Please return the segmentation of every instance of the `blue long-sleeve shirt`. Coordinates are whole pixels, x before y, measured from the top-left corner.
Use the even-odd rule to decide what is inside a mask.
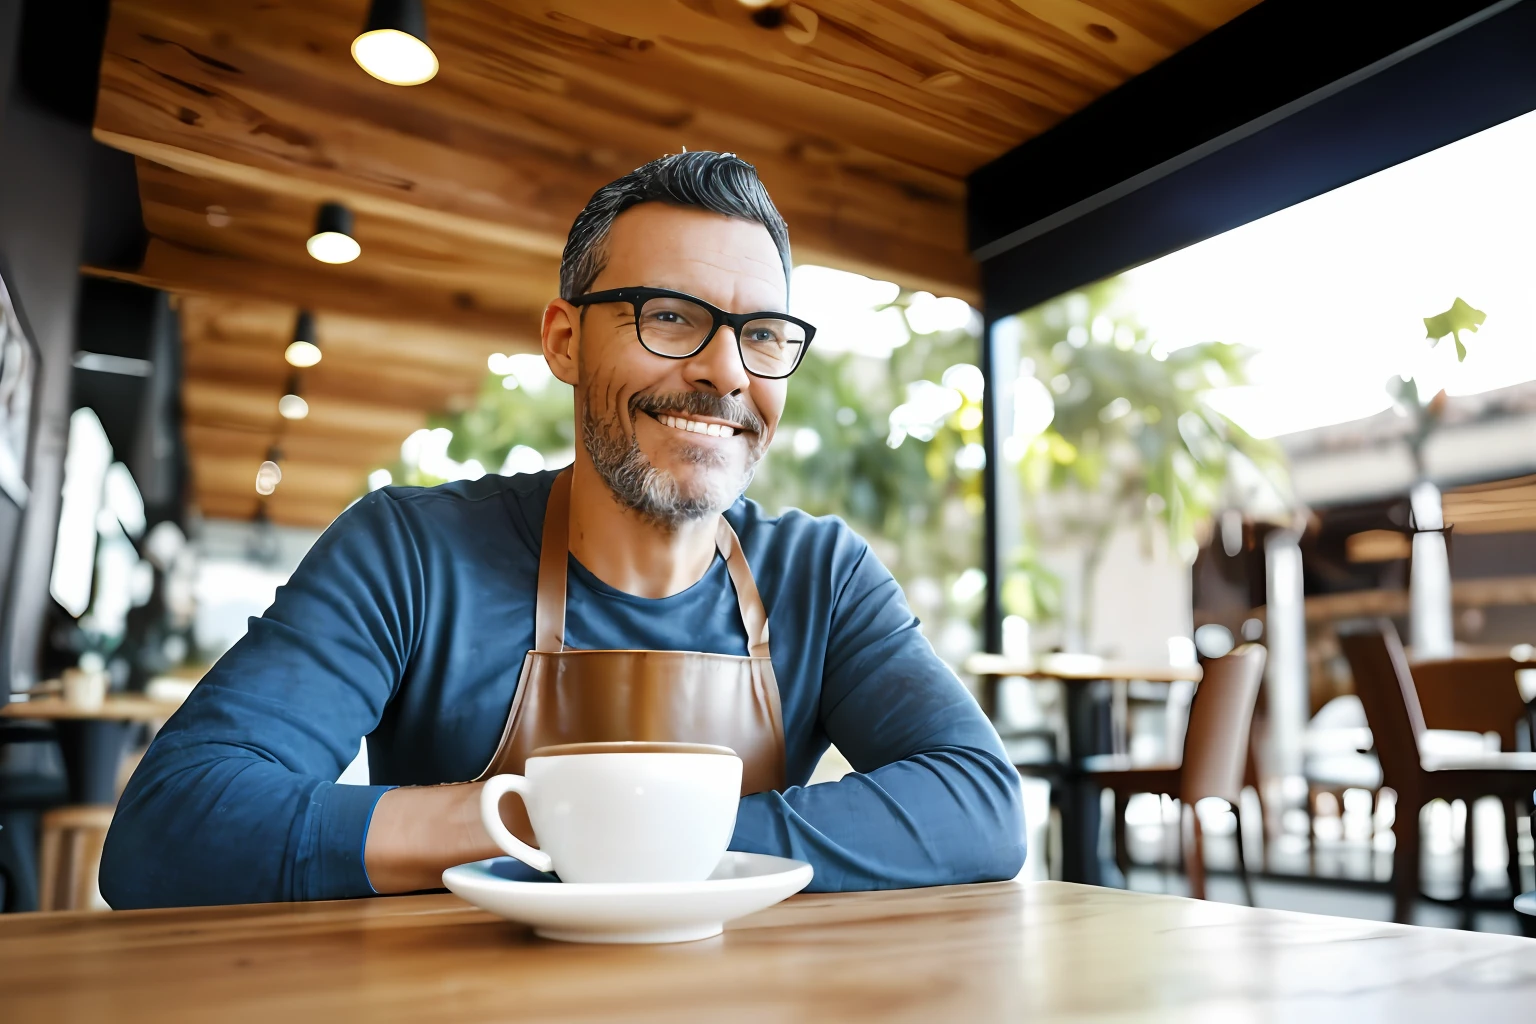
[[[498,744],[525,653],[532,647],[539,546],[551,473],[416,488],[385,488],[360,500],[325,532],[266,612],[206,676],[153,742],[121,799],[103,854],[100,889],[115,908],[357,897],[373,894],[362,859],[367,828],[376,801],[391,786],[467,781],[481,773]],[[815,866],[813,889],[826,891],[930,885],[1011,878],[1022,865],[1024,846],[1019,782],[988,719],[922,636],[898,586],[867,545],[840,520],[789,512],[775,518],[744,498],[728,510],[768,611],[785,731],[789,789],[743,797],[730,849],[799,858]],[[645,600],[608,587],[571,558],[565,642],[577,649],[679,649],[745,655],[747,643],[725,562],[718,557],[699,583],[672,597]],[[803,786],[831,741],[857,771],[834,783]],[[372,786],[336,784],[366,735]]]

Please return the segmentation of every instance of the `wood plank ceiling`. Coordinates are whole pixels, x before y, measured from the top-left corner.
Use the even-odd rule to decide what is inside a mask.
[[[558,260],[571,219],[596,187],[643,162],[680,148],[732,150],[756,164],[790,225],[797,261],[828,264],[975,300],[977,272],[964,247],[963,176],[1250,7],[1257,0],[808,0],[761,11],[763,0],[428,0],[429,35],[442,69],[429,84],[405,89],[375,81],[353,63],[348,47],[366,18],[366,0],[114,0],[102,68],[95,136],[137,156],[149,248],[139,269],[87,268],[183,295],[186,421],[197,505],[206,516],[249,517],[255,513],[254,472],[281,423],[275,409],[289,370],[281,357],[300,305],[315,310],[325,359],[303,376],[311,417],[287,426],[283,482],[267,504],[274,521],[323,526],[363,489],[367,471],[393,460],[401,440],[431,413],[470,400],[492,352],[534,348],[541,307],[556,291]],[[319,265],[303,249],[319,202],[338,199],[355,210],[362,258],[346,266]]]

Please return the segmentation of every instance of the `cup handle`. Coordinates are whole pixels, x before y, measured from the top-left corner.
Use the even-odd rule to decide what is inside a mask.
[[[522,775],[503,774],[491,777],[484,785],[480,797],[480,806],[482,822],[489,836],[508,854],[538,871],[547,873],[553,871],[553,862],[548,854],[521,841],[508,830],[500,816],[499,803],[502,796],[509,792],[516,792],[526,800],[530,781]]]

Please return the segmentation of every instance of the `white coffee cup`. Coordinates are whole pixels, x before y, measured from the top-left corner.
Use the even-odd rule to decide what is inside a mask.
[[[65,702],[72,707],[84,711],[96,711],[103,707],[109,684],[108,674],[103,670],[92,670],[81,668],[66,668],[62,673],[63,694]]]
[[[481,796],[481,817],[488,834],[505,852],[541,872],[555,871],[565,883],[700,881],[708,877],[722,859],[734,830],[743,764],[730,748],[686,743],[609,742],[560,745],[536,749],[526,760],[525,775],[497,775],[486,781]],[[500,817],[499,801],[508,792],[520,793],[540,846],[536,850],[512,835]]]

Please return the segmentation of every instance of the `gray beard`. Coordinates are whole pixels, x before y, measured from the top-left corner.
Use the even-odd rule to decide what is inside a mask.
[[[685,523],[720,514],[733,505],[751,483],[761,454],[760,442],[752,445],[745,470],[735,485],[722,481],[686,494],[675,477],[651,464],[644,454],[633,431],[626,434],[616,418],[600,419],[587,404],[583,406],[582,441],[595,469],[621,503],[651,523],[670,530]],[[688,446],[685,457],[699,466],[723,466],[723,455],[699,446]],[[631,423],[640,415],[640,395],[630,402]],[[718,397],[699,395],[708,402],[719,403]],[[677,411],[705,412],[701,409],[681,409]]]

